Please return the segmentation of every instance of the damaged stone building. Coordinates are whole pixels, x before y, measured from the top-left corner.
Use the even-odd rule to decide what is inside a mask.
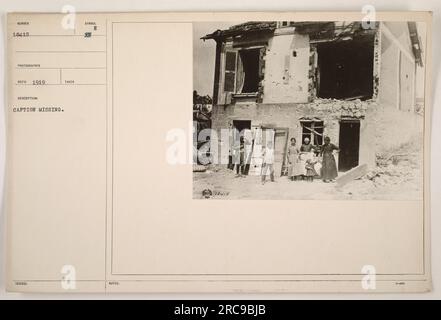
[[[337,158],[338,170],[343,172],[362,164],[375,165],[376,155],[383,148],[402,143],[422,127],[422,117],[416,110],[416,96],[415,87],[417,68],[423,66],[421,42],[415,22],[378,22],[365,29],[361,22],[280,22],[249,22],[233,26],[225,30],[218,30],[203,37],[203,40],[213,39],[216,43],[216,53],[213,96],[212,129],[219,131],[226,128],[235,128],[245,133],[248,151],[252,156],[251,169],[259,170],[259,158],[265,130],[271,130],[273,134],[276,162],[276,173],[281,174],[284,168],[287,146],[291,137],[296,138],[298,146],[307,136],[317,146],[322,145],[326,135],[340,148]],[[225,141],[219,133],[217,148],[225,147],[231,141]]]

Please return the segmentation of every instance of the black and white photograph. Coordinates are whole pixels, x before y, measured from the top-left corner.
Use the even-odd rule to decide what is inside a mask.
[[[424,22],[406,21],[228,21],[224,22],[193,22],[193,199],[307,200],[423,200],[425,62],[426,26]]]
[[[354,3],[298,2],[233,4],[173,5],[130,7],[83,6],[80,0],[47,6],[29,3],[25,11],[16,0],[5,0],[3,49],[3,111],[3,174],[3,190],[0,232],[5,241],[0,253],[4,260],[0,267],[0,299],[107,297],[160,299],[190,297],[161,307],[166,319],[246,316],[276,319],[280,309],[264,300],[439,298],[440,238],[440,160],[441,111],[437,108],[441,90],[438,34],[441,30],[441,5],[432,0],[391,5],[384,0]],[[210,296],[228,300],[210,303]]]

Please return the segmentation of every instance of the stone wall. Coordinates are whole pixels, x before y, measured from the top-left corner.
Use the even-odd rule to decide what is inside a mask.
[[[309,92],[309,76],[308,78],[309,69],[310,49],[309,38],[307,35],[291,34],[285,34],[279,35],[276,33],[274,37],[270,39],[266,52],[265,59],[265,74],[263,82],[263,103],[282,103],[286,102],[295,103],[304,103],[308,102]]]
[[[324,135],[329,136],[332,142],[338,145],[339,141],[339,121],[343,119],[359,119],[361,124],[360,133],[360,163],[367,163],[371,165],[375,163],[375,154],[372,148],[373,127],[364,120],[369,111],[375,109],[376,104],[372,101],[346,101],[331,99],[316,99],[314,102],[301,104],[267,104],[245,103],[237,103],[233,105],[223,106],[214,106],[212,117],[212,128],[218,132],[219,145],[224,145],[226,142],[221,139],[220,132],[221,129],[228,129],[232,124],[234,120],[251,120],[251,127],[265,127],[288,128],[289,132],[289,139],[294,136],[300,145],[302,133],[301,118],[317,118],[324,122]]]

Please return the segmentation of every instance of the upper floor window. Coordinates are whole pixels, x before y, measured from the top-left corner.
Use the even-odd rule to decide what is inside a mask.
[[[262,52],[263,48],[251,48],[253,49],[226,50],[225,56],[224,91],[239,94],[245,94],[258,93],[260,82],[263,78],[262,61]]]
[[[357,99],[366,100],[372,98],[374,85],[373,71],[374,61],[374,40],[373,36],[369,37],[365,36],[359,39],[324,42],[316,44],[318,57],[318,69],[317,96],[321,98],[350,99]]]

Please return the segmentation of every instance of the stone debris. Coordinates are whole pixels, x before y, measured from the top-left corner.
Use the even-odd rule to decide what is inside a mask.
[[[360,119],[365,117],[367,110],[377,107],[377,102],[371,100],[361,101],[360,99],[350,100],[324,99],[316,99],[311,103],[311,107],[317,112],[327,113],[331,113],[336,114],[336,117],[342,117],[355,118]]]
[[[419,194],[423,187],[422,180],[422,152],[421,147],[417,140],[413,140],[396,148],[388,153],[381,154],[377,154],[377,166],[371,169],[358,180],[354,180],[346,184],[339,190],[350,198],[359,196],[377,194],[377,195],[391,193],[393,189],[397,192],[402,192],[407,189],[409,193]]]
[[[366,174],[365,179],[373,180],[374,186],[384,186],[390,184],[395,184],[395,185],[410,181],[415,178],[415,170],[411,166],[400,163],[396,165],[390,164],[384,167],[378,167]]]

